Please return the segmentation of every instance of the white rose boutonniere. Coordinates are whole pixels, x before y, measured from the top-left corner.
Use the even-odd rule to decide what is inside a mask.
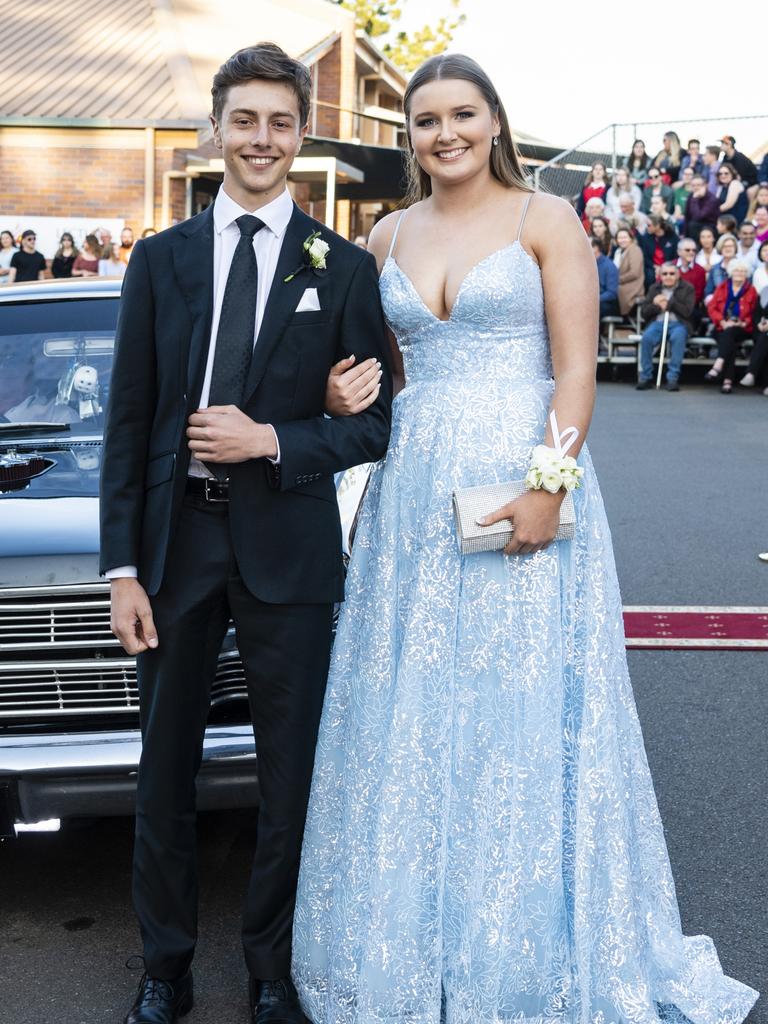
[[[327,266],[327,257],[330,251],[330,245],[320,237],[321,231],[316,231],[306,238],[302,246],[303,264],[284,279],[285,283],[289,282],[299,273],[305,270],[310,269],[316,273],[326,272]]]

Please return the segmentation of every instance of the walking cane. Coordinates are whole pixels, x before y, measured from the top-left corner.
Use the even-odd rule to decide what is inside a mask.
[[[669,312],[665,311],[663,320],[661,344],[659,358],[659,364],[656,383],[656,389],[660,389],[662,376],[665,355],[666,343],[669,321]]]

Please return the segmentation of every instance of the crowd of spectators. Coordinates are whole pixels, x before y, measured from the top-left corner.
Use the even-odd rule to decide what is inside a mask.
[[[62,232],[58,248],[52,257],[48,258],[36,248],[37,239],[35,230],[25,229],[17,239],[11,230],[0,230],[0,286],[55,278],[92,277],[123,278],[134,244],[134,232],[127,226],[122,229],[119,241],[113,241],[110,230],[98,227],[85,236],[80,249],[75,243],[73,233]],[[154,228],[147,228],[142,233],[142,238],[155,233]]]
[[[699,139],[690,139],[684,149],[675,131],[667,131],[660,151],[652,158],[641,139],[635,140],[630,155],[609,175],[606,164],[598,160],[591,169],[574,205],[591,240],[598,267],[601,317],[632,317],[638,307],[644,327],[640,343],[638,390],[653,387],[653,354],[661,342],[665,323],[668,351],[667,390],[677,391],[683,358],[689,339],[695,334],[709,336],[718,354],[704,380],[719,384],[722,393],[731,394],[736,374],[736,359],[742,350],[750,352],[749,367],[737,383],[747,388],[759,386],[768,398],[768,152],[758,166],[736,147],[736,140],[730,134],[703,149]]]

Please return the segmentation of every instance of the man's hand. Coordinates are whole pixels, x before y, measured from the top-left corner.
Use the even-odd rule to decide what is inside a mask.
[[[233,464],[263,457],[276,458],[278,453],[274,432],[269,425],[256,423],[234,405],[214,406],[200,410],[190,416],[187,432],[188,446],[195,457],[204,462]]]
[[[354,415],[363,411],[375,401],[379,393],[382,374],[381,364],[374,358],[368,359],[355,367],[355,356],[351,355],[335,364],[331,369],[326,387],[325,410],[330,416],[345,416]]]
[[[111,580],[111,629],[128,655],[135,655],[158,646],[158,639],[148,595],[137,579],[126,577]]]
[[[555,537],[559,526],[559,510],[566,493],[561,489],[555,495],[542,489],[528,491],[523,495],[480,520],[481,525],[488,526],[505,519],[511,520],[514,530],[511,540],[504,549],[505,555],[530,554],[547,547]]]
[[[663,310],[665,310],[667,306],[667,299],[664,295],[660,294],[654,297],[653,302]]]

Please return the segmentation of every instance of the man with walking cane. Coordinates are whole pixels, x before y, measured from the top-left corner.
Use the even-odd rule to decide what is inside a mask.
[[[660,269],[658,281],[651,286],[641,310],[642,317],[646,324],[640,343],[640,369],[636,390],[648,390],[654,387],[653,372],[653,352],[661,344],[659,371],[656,386],[660,387],[661,375],[668,340],[670,349],[670,355],[666,378],[666,390],[679,391],[679,377],[687,341],[693,329],[692,318],[696,302],[695,291],[691,284],[681,279],[679,270],[673,262],[665,262]]]

